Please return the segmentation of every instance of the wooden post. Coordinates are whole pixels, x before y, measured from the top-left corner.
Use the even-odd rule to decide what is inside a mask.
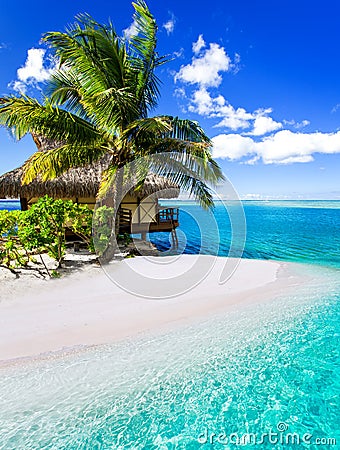
[[[178,240],[177,233],[175,228],[173,228],[171,232],[172,242],[174,249],[178,249]]]
[[[139,197],[137,197],[137,203],[138,219],[138,223],[139,225],[141,221],[140,210],[140,204],[141,202]]]
[[[22,212],[23,211],[27,211],[28,209],[28,203],[27,198],[24,198],[20,197],[20,203]]]

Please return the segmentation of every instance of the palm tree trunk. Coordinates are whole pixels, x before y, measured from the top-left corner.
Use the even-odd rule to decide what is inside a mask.
[[[119,233],[120,223],[120,213],[119,215],[120,204],[122,200],[123,178],[123,168],[117,171],[115,180],[115,184],[112,190],[113,197],[114,203],[114,217],[112,217],[111,232],[109,242],[100,259],[102,264],[107,264],[112,260],[117,257],[120,251],[117,241],[117,237]]]

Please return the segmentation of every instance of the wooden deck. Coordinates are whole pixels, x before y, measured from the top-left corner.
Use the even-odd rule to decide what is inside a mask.
[[[175,230],[179,225],[179,208],[168,208],[160,209],[156,215],[153,221],[142,223],[132,223],[132,213],[130,209],[121,208],[119,213],[120,215],[120,232],[127,232],[132,234],[136,234],[148,232],[161,232],[159,231],[169,232]]]

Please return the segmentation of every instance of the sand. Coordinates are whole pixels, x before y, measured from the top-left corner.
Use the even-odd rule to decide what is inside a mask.
[[[0,286],[0,361],[4,362],[17,358],[32,357],[71,348],[108,343],[154,330],[159,330],[190,322],[228,308],[243,307],[250,302],[261,302],[270,300],[303,282],[294,271],[294,265],[280,262],[243,259],[239,261],[229,260],[235,270],[223,285],[219,281],[228,258],[215,258],[207,256],[182,255],[178,257],[157,258],[153,257],[139,257],[114,263],[104,270],[100,266],[92,265],[65,278],[45,281],[36,279],[21,280],[2,279]],[[163,282],[168,298],[149,298],[156,292],[160,293]],[[116,285],[117,280],[123,285],[124,289]],[[211,272],[201,275],[208,267]],[[134,292],[126,291],[129,285]]]

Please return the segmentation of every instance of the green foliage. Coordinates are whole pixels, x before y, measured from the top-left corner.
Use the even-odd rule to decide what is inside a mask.
[[[61,200],[55,200],[46,196],[40,200],[27,211],[22,212],[18,225],[18,235],[21,241],[25,243],[25,246],[29,251],[45,249],[51,257],[57,260],[59,265],[65,253],[65,230],[64,226],[66,222],[66,203]]]
[[[93,217],[93,229],[95,233],[93,236],[93,242],[96,249],[97,253],[101,256],[108,246],[111,235],[113,228],[114,213],[115,209],[110,207],[105,206],[101,206],[95,210]]]
[[[118,235],[117,239],[118,241],[123,243],[127,245],[128,244],[132,242],[132,239],[130,234],[125,232],[126,233],[120,234]]]
[[[0,235],[1,237],[6,235],[7,237],[12,236],[16,236],[17,234],[17,224],[18,218],[20,214],[20,211],[11,211],[3,210],[5,211],[0,211]]]
[[[0,264],[4,265],[9,268],[27,266],[28,262],[33,260],[33,255],[47,252],[60,265],[65,254],[66,245],[65,232],[66,227],[88,244],[89,248],[93,248],[91,233],[92,227],[92,212],[87,206],[83,206],[76,204],[71,201],[66,201],[45,196],[39,200],[28,211],[0,211]]]
[[[51,277],[54,278],[60,278],[61,274],[60,276],[60,273],[55,270],[52,270],[51,273]]]
[[[67,201],[65,206],[66,210],[66,224],[69,229],[83,241],[85,242],[90,250],[94,252],[94,249],[92,235],[92,229],[93,211],[86,205],[82,205],[76,204],[71,201]]]
[[[25,266],[29,263],[30,258],[24,247],[18,237],[18,222],[21,212],[19,211],[8,211],[0,211],[0,264],[12,269],[18,266]]]

